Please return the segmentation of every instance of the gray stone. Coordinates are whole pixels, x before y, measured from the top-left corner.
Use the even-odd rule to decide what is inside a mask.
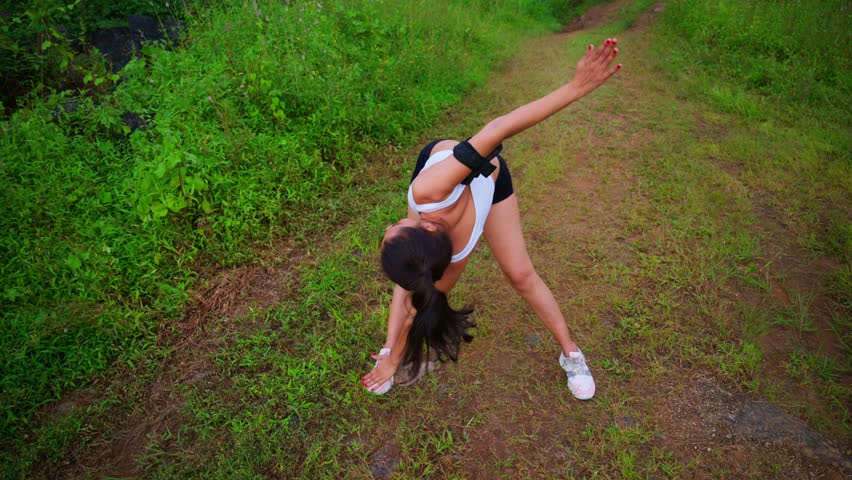
[[[623,430],[626,429],[632,429],[637,427],[638,423],[635,419],[629,416],[615,416],[615,422],[618,427]]]
[[[745,404],[741,409],[733,422],[733,431],[738,435],[751,441],[769,445],[788,446],[804,455],[817,460],[825,464],[842,466],[848,473],[852,473],[852,459],[842,454],[803,422],[768,402],[754,401]]]
[[[532,348],[536,347],[542,343],[543,337],[542,333],[532,333],[526,337],[526,342],[528,346]]]
[[[399,446],[390,442],[385,444],[376,452],[371,456],[369,462],[370,470],[373,476],[378,479],[386,479],[391,478],[392,473],[398,468],[400,461],[400,456],[401,450]]]

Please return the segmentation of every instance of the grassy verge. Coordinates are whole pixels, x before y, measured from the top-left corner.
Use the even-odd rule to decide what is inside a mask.
[[[666,168],[653,175],[663,213],[670,218],[677,233],[701,245],[700,237],[724,235],[704,242],[708,249],[699,255],[709,262],[697,271],[686,273],[727,277],[730,290],[751,289],[753,295],[774,300],[757,308],[733,300],[735,324],[720,323],[730,338],[717,345],[722,372],[771,397],[787,403],[822,430],[843,436],[850,428],[848,406],[850,391],[843,385],[850,371],[849,317],[852,294],[848,278],[852,261],[852,242],[849,205],[852,182],[849,159],[849,80],[840,73],[848,68],[850,57],[847,52],[816,51],[816,44],[849,37],[838,10],[845,8],[839,3],[821,3],[818,11],[793,2],[778,3],[677,1],[668,2],[659,31],[662,43],[672,48],[656,50],[666,61],[659,66],[678,87],[678,94],[701,100],[708,108],[687,114],[700,125],[692,137],[676,142],[683,147],[661,156]],[[741,265],[734,270],[718,271],[721,258],[735,258]],[[716,212],[725,212],[724,219],[708,231],[702,223]],[[706,198],[707,209],[697,211],[693,205],[696,194]],[[791,393],[795,388],[813,391]],[[816,395],[822,402],[809,402]]]

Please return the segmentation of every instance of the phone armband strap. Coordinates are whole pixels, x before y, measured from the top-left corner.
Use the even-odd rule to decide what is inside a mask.
[[[453,156],[460,162],[467,167],[471,169],[471,174],[466,177],[461,183],[468,186],[475,177],[481,175],[488,177],[497,168],[489,162],[498,155],[502,149],[502,144],[497,146],[487,157],[481,156],[477,150],[471,146],[467,140],[456,145],[453,150]]]

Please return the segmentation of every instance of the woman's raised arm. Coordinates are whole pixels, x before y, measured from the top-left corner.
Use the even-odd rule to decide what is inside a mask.
[[[484,158],[500,145],[504,140],[541,122],[597,88],[620,69],[621,65],[610,66],[618,52],[616,39],[607,39],[599,48],[589,45],[587,52],[577,65],[573,79],[548,95],[524,105],[507,114],[492,120],[467,142]],[[422,172],[417,179],[413,193],[418,204],[441,201],[463,180],[471,173],[471,169],[459,161],[444,162]]]

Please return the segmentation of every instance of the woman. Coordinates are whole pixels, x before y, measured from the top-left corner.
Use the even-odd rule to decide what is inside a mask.
[[[535,271],[527,253],[521,231],[518,205],[505,161],[498,154],[504,140],[539,123],[595,89],[622,67],[610,65],[617,54],[616,39],[607,39],[599,48],[589,45],[587,53],[579,62],[572,80],[551,93],[492,121],[467,141],[438,140],[431,143],[421,152],[408,192],[408,217],[388,227],[382,241],[382,269],[395,284],[389,315],[386,343],[378,355],[371,355],[377,362],[373,370],[362,378],[362,385],[378,395],[389,390],[400,363],[407,362],[413,375],[423,371],[428,358],[424,358],[424,348],[440,361],[457,359],[461,341],[471,342],[472,337],[466,330],[474,325],[468,319],[471,309],[455,310],[448,305],[447,295],[461,275],[480,236],[484,235],[504,274],[560,344],[562,351],[559,362],[567,373],[569,389],[577,399],[589,399],[594,395],[595,385],[582,353],[570,336],[565,321],[551,292]]]

